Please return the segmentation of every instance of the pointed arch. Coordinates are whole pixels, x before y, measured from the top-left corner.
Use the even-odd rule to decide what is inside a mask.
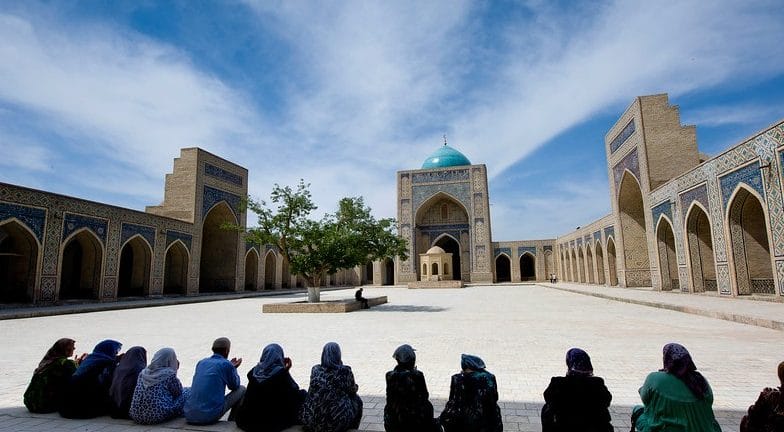
[[[613,286],[618,286],[617,269],[617,256],[616,251],[615,242],[613,237],[608,237],[606,249],[607,249],[608,275],[608,285]]]
[[[680,290],[680,282],[678,273],[676,249],[674,233],[670,219],[662,214],[656,224],[656,234],[658,255],[661,284],[661,290],[669,291],[672,290]]]
[[[238,255],[239,233],[234,231],[221,228],[223,224],[237,224],[237,218],[230,206],[223,200],[211,207],[205,217],[202,226],[201,251],[199,282],[199,292],[229,292],[235,290],[237,279],[236,271]]]
[[[17,218],[10,218],[0,222],[0,303],[29,303],[35,300],[35,290],[39,269],[40,253],[41,247],[33,231],[25,224]]]
[[[122,246],[120,250],[120,256],[118,278],[118,286],[117,297],[137,297],[149,295],[149,291],[152,260],[152,248],[147,240],[138,233],[128,239]]]
[[[577,277],[579,283],[586,283],[585,272],[585,257],[583,247],[579,246],[577,248]]]
[[[590,284],[596,284],[594,273],[594,261],[593,263],[594,256],[590,244],[586,244],[585,248],[586,254],[586,282]]]
[[[453,280],[458,280],[462,279],[461,272],[462,274],[461,263],[461,247],[459,241],[451,235],[447,233],[443,233],[436,238],[431,247],[436,246],[440,247],[447,253],[452,253],[452,266]]]
[[[62,300],[79,299],[99,299],[104,257],[104,247],[99,237],[90,228],[80,228],[69,235],[62,244],[60,254],[60,282],[58,294],[58,299]]]
[[[597,279],[596,283],[600,285],[604,285],[606,283],[605,274],[604,254],[602,246],[601,241],[595,241],[595,249],[596,271]]]
[[[258,288],[258,277],[259,255],[254,246],[245,253],[245,265],[244,286],[245,290],[256,291]]]
[[[544,253],[544,278],[550,281],[551,276],[554,272],[555,265],[553,261],[554,259],[554,255],[552,251],[546,250]]]
[[[395,281],[394,279],[395,275],[394,262],[391,258],[385,258],[383,261],[383,268],[384,272],[383,277],[383,285],[394,285]]]
[[[373,263],[372,261],[368,261],[365,265],[364,271],[365,273],[365,278],[363,283],[372,285],[374,282],[374,276]]]
[[[620,242],[623,249],[620,254],[623,260],[625,287],[650,286],[651,282],[650,271],[650,261],[648,251],[645,218],[645,211],[640,183],[636,177],[626,169],[621,180],[617,198],[620,224]]]
[[[520,257],[520,273],[521,281],[536,281],[536,259],[535,255],[528,251],[525,251]]]
[[[577,265],[577,261],[576,248],[571,248],[570,261],[570,281],[575,282],[579,282],[578,280]]]
[[[264,290],[273,290],[277,285],[276,281],[277,269],[277,256],[273,250],[269,250],[265,255],[264,262]]]
[[[694,200],[687,211],[684,226],[686,245],[686,258],[690,276],[692,292],[717,291],[717,285],[715,261],[712,238],[712,227],[708,211],[702,204]]]
[[[511,261],[508,255],[504,253],[502,253],[495,257],[496,283],[511,282]]]
[[[164,295],[183,295],[187,294],[187,288],[188,272],[190,260],[190,254],[187,247],[181,240],[177,239],[170,244],[165,251],[164,268]]]
[[[775,285],[771,260],[767,212],[764,205],[765,200],[754,190],[741,182],[736,188],[729,201],[726,213],[726,225],[729,229],[729,234],[732,262],[733,278],[737,295],[756,294],[775,294]]]

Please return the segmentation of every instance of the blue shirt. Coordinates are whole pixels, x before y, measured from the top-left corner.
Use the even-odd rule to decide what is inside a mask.
[[[216,422],[224,413],[225,386],[234,391],[240,386],[240,379],[236,369],[229,360],[218,354],[214,354],[210,357],[203,359],[197,364],[192,382],[191,390],[184,407],[185,418],[190,423],[197,423],[206,424]]]

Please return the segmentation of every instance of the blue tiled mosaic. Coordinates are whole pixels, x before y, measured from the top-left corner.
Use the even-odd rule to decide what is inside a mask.
[[[584,237],[584,242],[586,245],[591,243],[592,238],[590,234]]]
[[[234,184],[238,186],[243,186],[243,181],[242,176],[235,174],[216,166],[212,165],[208,163],[205,163],[205,174],[212,177]]]
[[[39,242],[43,242],[43,237],[46,215],[46,211],[42,209],[1,202],[0,203],[0,221],[13,217],[24,223],[35,235]]]
[[[765,194],[764,190],[758,161],[720,177],[720,182],[724,208],[726,209],[729,200],[732,194],[739,183],[744,183],[759,193],[761,197],[765,198]]]
[[[192,236],[189,234],[171,230],[167,230],[166,235],[166,247],[168,248],[169,245],[175,241],[178,240],[182,241],[187,247],[190,252],[191,249]]]
[[[601,242],[601,231],[597,231],[593,233],[593,238],[595,242]]]
[[[127,223],[122,223],[121,240],[120,245],[125,244],[125,242],[133,236],[138,234],[145,238],[152,248],[154,249],[155,243],[155,229],[152,227],[146,226]]]
[[[502,247],[500,248],[495,248],[494,251],[494,258],[497,258],[500,254],[505,254],[509,257],[511,257],[511,248],[507,247]]]
[[[580,247],[581,245],[582,247],[582,241],[583,241],[582,237],[576,239],[576,246]]]
[[[673,220],[672,213],[672,207],[670,201],[665,201],[652,208],[652,220],[655,227],[659,219],[660,215],[664,214],[668,217],[671,222]]]
[[[615,152],[636,130],[634,119],[632,119],[616,137],[612,140],[610,144],[611,152]]]
[[[435,182],[458,181],[464,181],[469,180],[469,170],[465,169],[459,170],[451,170],[441,171],[421,172],[413,173],[412,179],[412,183],[430,183]]]
[[[202,214],[202,219],[205,219],[207,213],[213,206],[221,201],[225,201],[231,208],[234,212],[235,215],[238,219],[240,214],[239,209],[241,200],[240,196],[227,192],[205,185],[204,190]]]
[[[684,192],[680,196],[682,209],[685,213],[693,201],[696,201],[702,204],[704,208],[709,210],[709,203],[707,191],[707,186],[703,184],[699,186],[688,191]]]
[[[445,224],[443,225],[430,225],[417,227],[421,232],[430,236],[431,241],[443,234],[448,234],[459,242],[461,234],[469,231],[469,224]]]
[[[245,244],[246,248],[246,253],[251,249],[255,247],[255,244],[251,242],[247,242],[246,240]],[[257,251],[258,253],[258,250]]]
[[[544,245],[546,246],[543,246],[543,251],[551,251],[553,250],[553,246],[548,245]]]
[[[458,200],[467,210],[469,215],[471,214],[470,184],[466,182],[458,183],[436,184],[414,186],[412,191],[413,199],[413,211],[416,212],[423,203],[434,195],[439,192],[443,192]]]
[[[534,246],[521,246],[519,247],[518,248],[518,256],[522,256],[524,253],[528,252],[536,256],[536,247]]]
[[[66,213],[64,219],[64,226],[62,238],[64,240],[70,235],[80,229],[87,228],[94,232],[105,245],[106,241],[108,221],[104,219],[95,218],[87,216],[68,213]]]
[[[614,226],[611,226],[604,228],[604,232],[605,238],[609,238],[610,236],[614,236]]]
[[[639,163],[637,150],[636,148],[627,155],[613,167],[614,182],[616,189],[616,194],[620,182],[626,169],[632,172],[636,176],[638,181],[640,180]]]

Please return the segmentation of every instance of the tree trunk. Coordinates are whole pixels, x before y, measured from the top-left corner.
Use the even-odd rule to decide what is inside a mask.
[[[320,302],[320,280],[319,276],[312,276],[310,279],[311,284],[307,287],[308,295],[308,303],[315,303]]]

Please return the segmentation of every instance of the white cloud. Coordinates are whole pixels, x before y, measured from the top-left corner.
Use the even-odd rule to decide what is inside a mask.
[[[738,105],[723,105],[706,107],[698,110],[693,110],[682,116],[685,123],[708,127],[715,127],[729,125],[736,125],[738,126],[759,124],[760,119],[771,118],[781,118],[784,114],[784,105],[778,104],[767,104],[763,105],[743,103]]]

